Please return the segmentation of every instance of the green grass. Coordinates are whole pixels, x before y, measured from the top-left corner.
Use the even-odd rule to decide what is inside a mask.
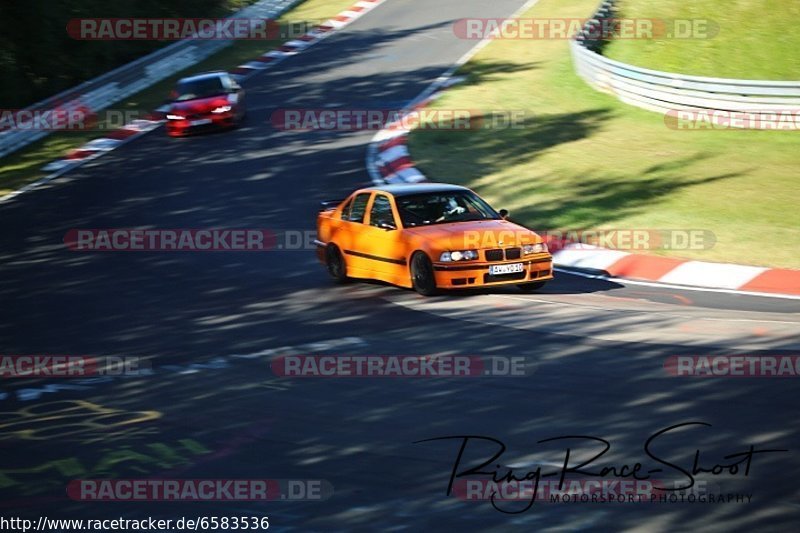
[[[774,80],[800,80],[800,32],[796,29],[800,15],[800,2],[788,0],[621,0],[618,4],[621,10],[618,16],[630,18],[683,19],[708,20],[710,28],[717,27],[719,32],[712,38],[688,39],[661,38],[652,40],[620,39],[611,42],[603,53],[610,58],[639,66],[679,73],[715,77]]]
[[[800,153],[800,133],[757,131],[677,131],[666,128],[663,116],[623,104],[611,96],[594,91],[574,74],[567,41],[539,41],[502,40],[490,44],[461,70],[468,81],[447,91],[432,107],[443,109],[525,110],[525,128],[460,132],[417,130],[410,137],[410,151],[422,170],[433,180],[458,183],[474,188],[495,206],[510,209],[514,218],[536,229],[700,229],[713,231],[719,241],[711,250],[654,253],[704,260],[794,268],[800,267],[800,211],[795,207],[800,196],[800,181],[796,177]],[[525,17],[585,17],[595,9],[597,0],[541,0]]]
[[[88,141],[102,136],[102,131],[88,130],[86,131],[62,132],[55,133],[16,152],[0,159],[0,196],[8,193],[40,178],[45,174],[41,169],[46,164],[64,156],[67,151],[79,147]],[[129,111],[144,114],[162,105],[177,80],[188,73],[220,69],[231,69],[239,65],[250,61],[255,57],[278,46],[283,40],[273,41],[238,41],[196,65],[176,73],[170,77],[112,106],[114,110]],[[279,21],[290,21],[296,24],[295,28],[305,27],[298,21],[306,21],[316,23],[332,17],[354,4],[356,0],[306,0],[282,16]]]

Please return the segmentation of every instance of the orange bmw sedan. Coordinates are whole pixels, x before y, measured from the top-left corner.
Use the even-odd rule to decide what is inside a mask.
[[[344,282],[352,278],[379,280],[402,287],[411,288],[426,296],[435,294],[441,290],[475,288],[514,284],[526,291],[538,289],[553,278],[553,259],[541,237],[534,232],[510,221],[506,210],[496,211],[474,192],[461,186],[435,183],[402,185],[388,185],[358,190],[343,201],[323,202],[317,223],[318,237],[316,243],[318,257],[335,281]]]

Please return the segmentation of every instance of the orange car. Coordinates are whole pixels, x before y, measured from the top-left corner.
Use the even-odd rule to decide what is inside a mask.
[[[524,290],[536,290],[553,278],[553,262],[547,246],[536,233],[508,220],[508,211],[497,212],[471,190],[460,186],[430,183],[409,185],[389,185],[359,190],[343,201],[325,202],[318,218],[317,254],[331,276],[340,283],[352,278],[381,280],[398,286],[412,288],[424,295],[431,295],[442,289],[459,289],[515,284]]]

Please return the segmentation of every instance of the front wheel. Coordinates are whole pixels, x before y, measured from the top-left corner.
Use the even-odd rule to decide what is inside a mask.
[[[437,294],[437,288],[432,264],[427,255],[421,252],[417,252],[412,256],[410,268],[412,285],[415,291],[424,296],[431,296]]]
[[[326,252],[325,256],[326,260],[326,265],[329,275],[338,283],[344,283],[348,281],[345,261],[338,247],[333,244],[329,244],[326,248]]]
[[[521,284],[517,285],[520,290],[524,292],[532,292],[542,288],[545,284],[545,282],[534,282],[530,283]]]

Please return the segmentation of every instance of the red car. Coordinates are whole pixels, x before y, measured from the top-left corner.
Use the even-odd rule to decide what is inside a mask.
[[[239,125],[245,114],[244,89],[226,72],[210,72],[181,79],[172,94],[173,98],[166,113],[166,130],[168,135],[175,137],[216,129],[231,128]]]

